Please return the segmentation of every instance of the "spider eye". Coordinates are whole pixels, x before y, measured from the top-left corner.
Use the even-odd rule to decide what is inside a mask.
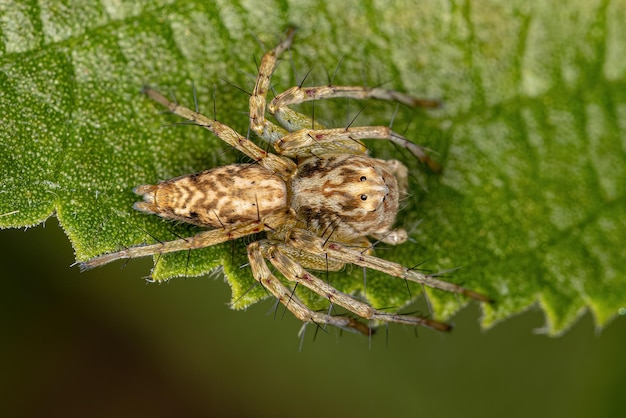
[[[365,201],[366,199],[367,201],[367,195],[363,194],[360,196],[361,200]]]
[[[361,176],[360,179],[361,182],[365,181],[368,179],[364,176]],[[365,200],[364,198],[363,200]]]

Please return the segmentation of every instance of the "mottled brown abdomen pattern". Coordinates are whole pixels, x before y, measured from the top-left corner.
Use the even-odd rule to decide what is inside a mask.
[[[143,197],[144,201],[135,203],[135,209],[148,213],[156,214],[167,219],[179,220],[201,226],[221,227],[261,218],[287,206],[286,186],[282,179],[260,166],[251,164],[234,164],[180,177],[153,185],[144,185],[136,187],[135,192]]]

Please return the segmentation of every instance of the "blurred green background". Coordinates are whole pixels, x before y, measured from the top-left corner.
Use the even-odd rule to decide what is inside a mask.
[[[544,417],[613,417],[624,416],[626,379],[626,322],[621,316],[598,335],[588,313],[560,339],[532,333],[543,325],[543,316],[536,308],[485,332],[478,329],[479,307],[472,305],[453,318],[457,328],[448,336],[429,331],[393,326],[370,341],[364,337],[332,331],[315,335],[309,328],[300,352],[297,334],[300,324],[289,315],[271,314],[272,301],[263,302],[242,313],[227,308],[230,292],[221,279],[177,279],[164,284],[147,284],[140,278],[148,274],[151,260],[134,260],[120,270],[121,263],[85,273],[69,267],[73,260],[71,246],[53,218],[43,228],[0,231],[0,271],[3,287],[0,298],[3,337],[1,342],[0,415],[17,417],[238,416],[273,417],[383,416]]]

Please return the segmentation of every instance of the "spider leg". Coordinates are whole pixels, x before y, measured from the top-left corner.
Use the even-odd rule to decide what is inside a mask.
[[[265,115],[267,104],[267,94],[270,88],[270,83],[271,77],[278,64],[278,57],[291,46],[296,29],[292,27],[288,29],[285,39],[273,49],[264,54],[260,64],[258,74],[252,94],[249,100],[249,112],[251,128],[258,136],[271,143],[286,134],[286,130],[274,124],[266,119]]]
[[[314,100],[319,100],[342,97],[342,98],[365,99],[372,98],[384,100],[394,100],[409,106],[416,107],[435,108],[441,106],[437,100],[421,99],[396,91],[379,88],[371,88],[356,86],[328,86],[306,87],[295,86],[277,96],[268,106],[269,112],[284,126],[290,131],[308,128],[319,130],[316,126],[306,122],[302,122],[301,118],[296,117],[293,112],[288,106]],[[422,162],[426,164],[434,172],[440,172],[440,166],[430,159],[424,149],[406,139],[387,128],[387,133],[381,136],[379,131],[383,131],[384,127],[368,127],[364,133],[374,136],[364,136],[360,138],[352,135],[354,139],[387,139],[408,150]],[[346,132],[351,128],[347,127]]]
[[[325,131],[316,125],[307,117],[291,110],[288,106],[309,101],[335,98],[370,99],[393,100],[412,107],[436,108],[440,106],[440,102],[436,100],[417,98],[397,91],[378,88],[372,88],[357,86],[330,86],[303,87],[299,86],[293,87],[274,98],[268,107],[269,113],[273,115],[280,124],[297,135],[287,135],[281,142],[294,141],[295,143],[289,149],[305,147],[301,152],[296,151],[294,155],[284,154],[290,156],[302,156],[309,153],[308,145],[301,145],[299,141],[307,141],[305,137],[310,136],[312,141],[319,142],[317,135],[324,135]],[[439,165],[430,159],[424,149],[395,133],[388,128],[380,127],[352,128],[346,127],[344,136],[357,141],[364,138],[377,139],[386,139],[408,150],[435,173],[441,170]],[[342,129],[337,129],[331,134],[339,136],[332,139],[336,141],[342,141],[341,134]],[[358,130],[363,129],[361,137],[352,130]],[[273,143],[280,140],[280,135],[269,142]],[[328,152],[333,152],[333,145],[327,144],[330,149]],[[276,149],[280,152],[281,145],[276,145]],[[362,149],[359,153],[365,153]]]
[[[296,168],[296,164],[292,161],[286,158],[269,153],[238,133],[232,128],[217,121],[213,120],[190,109],[172,102],[155,90],[149,87],[144,87],[143,92],[149,97],[160,104],[166,107],[173,113],[209,130],[220,139],[245,154],[265,168],[280,175],[284,178],[289,178]]]
[[[315,236],[306,230],[294,228],[287,237],[286,244],[310,253],[327,254],[331,259],[377,270],[390,275],[425,285],[432,288],[454,293],[458,293],[479,301],[491,303],[493,301],[487,296],[455,284],[436,279],[436,275],[424,274],[405,267],[397,263],[375,257],[364,252],[349,248],[337,242],[328,242],[322,238]]]
[[[284,40],[273,49],[267,52],[263,57],[259,66],[259,70],[254,89],[249,100],[249,113],[251,124],[251,129],[261,138],[272,144],[286,134],[291,131],[304,128],[319,129],[323,129],[325,127],[309,117],[286,107],[281,110],[281,119],[277,119],[286,129],[275,124],[266,119],[265,114],[267,107],[267,94],[270,88],[270,83],[271,77],[278,64],[278,59],[281,54],[291,46],[295,32],[295,28],[289,28]]]
[[[408,235],[405,229],[397,228],[399,229],[394,229],[390,230],[383,234],[374,234],[371,236],[377,240],[377,241],[392,245],[398,245],[404,243],[408,239]]]
[[[248,247],[248,256],[252,272],[255,279],[259,282],[290,311],[299,319],[306,323],[312,322],[319,325],[326,324],[336,326],[343,329],[355,331],[368,335],[372,332],[369,327],[347,316],[334,316],[314,311],[309,308],[269,270],[260,246],[260,242],[253,242]]]
[[[424,326],[440,331],[450,331],[450,325],[418,316],[402,315],[383,312],[377,310],[366,303],[362,302],[347,294],[341,292],[309,272],[305,271],[301,265],[282,253],[281,249],[287,247],[285,243],[263,240],[258,243],[261,254],[266,258],[289,280],[303,285],[317,294],[329,300],[330,303],[341,306],[362,318],[369,320]]]
[[[401,92],[376,87],[372,88],[360,86],[339,86],[330,85],[326,86],[321,86],[309,87],[295,86],[278,95],[269,105],[269,112],[281,121],[281,115],[282,109],[288,106],[314,100],[319,100],[335,98],[348,98],[360,100],[373,98],[374,99],[396,101],[411,107],[434,108],[440,107],[441,103],[437,100],[417,98]]]
[[[152,244],[139,245],[126,248],[117,252],[107,253],[83,262],[78,263],[81,270],[85,270],[93,268],[121,259],[133,258],[163,254],[172,252],[202,248],[237,239],[249,235],[264,231],[267,226],[261,221],[250,221],[236,226],[210,230],[201,232],[191,237]]]
[[[424,148],[412,142],[384,126],[366,126],[364,127],[356,127],[325,129],[321,130],[303,129],[286,135],[274,142],[274,146],[279,154],[289,157],[307,157],[313,154],[334,153],[345,153],[366,154],[366,149],[361,140],[366,139],[379,139],[388,140],[406,149],[434,172],[439,172],[442,168],[430,158]]]

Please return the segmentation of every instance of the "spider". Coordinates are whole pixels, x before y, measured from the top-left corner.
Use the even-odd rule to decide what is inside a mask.
[[[346,263],[377,270],[402,279],[487,302],[489,298],[479,293],[374,256],[369,238],[396,246],[407,240],[407,232],[392,228],[399,208],[399,198],[407,192],[408,170],[400,161],[376,159],[369,156],[361,139],[385,139],[405,148],[434,171],[439,169],[422,148],[399,135],[387,127],[373,126],[326,129],[306,116],[290,109],[289,105],[315,100],[339,98],[395,100],[411,106],[436,107],[437,101],[418,99],[399,92],[377,88],[332,86],[293,87],[278,95],[268,105],[266,98],[272,76],[281,54],[291,46],[296,29],[290,28],[281,42],[263,56],[249,101],[250,128],[261,138],[273,146],[277,153],[267,152],[226,125],[170,101],[148,86],[142,92],[175,114],[209,130],[219,138],[251,158],[254,163],[227,165],[153,184],[141,185],[133,190],[144,199],[134,204],[135,210],[208,228],[191,237],[153,244],[139,245],[96,257],[80,264],[83,269],[93,268],[118,259],[146,256],[206,247],[262,232],[267,236],[248,245],[247,253],[254,278],[302,322],[329,325],[370,335],[376,323],[397,323],[423,326],[442,331],[450,331],[451,325],[424,317],[386,312],[376,309],[366,302],[340,291],[310,271],[340,271]],[[307,288],[329,301],[330,306],[338,305],[355,315],[336,315],[311,309],[269,268],[268,262],[288,281]],[[266,119],[266,110],[279,122],[279,126]]]

